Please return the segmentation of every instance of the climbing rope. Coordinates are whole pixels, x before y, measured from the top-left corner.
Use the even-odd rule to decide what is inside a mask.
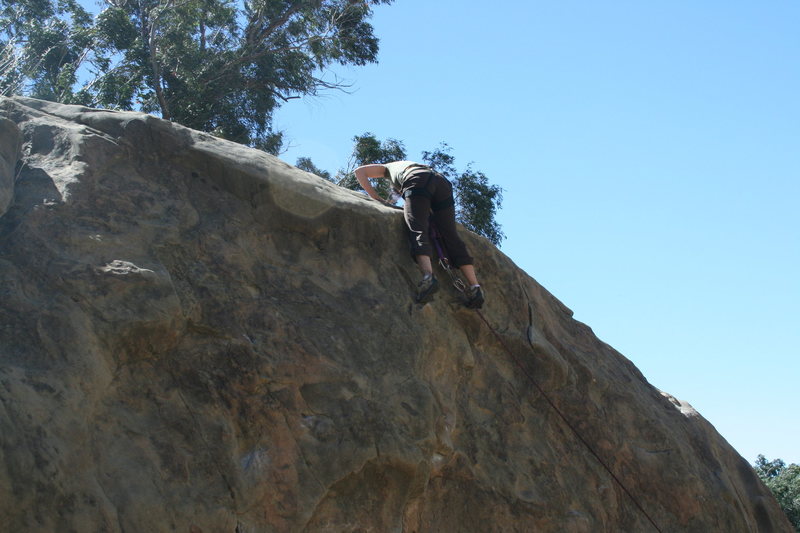
[[[664,533],[661,529],[632,493],[627,488],[618,477],[581,434],[552,400],[520,360],[508,346],[502,337],[479,309],[475,309],[476,313],[498,341],[503,348],[547,403],[589,452],[606,471],[632,502],[639,511],[643,514],[658,533]],[[441,236],[432,223],[430,229],[431,238],[435,245],[439,258],[439,263],[453,281],[454,287],[463,294],[466,289],[466,284],[455,272],[451,266],[443,245],[441,241]]]

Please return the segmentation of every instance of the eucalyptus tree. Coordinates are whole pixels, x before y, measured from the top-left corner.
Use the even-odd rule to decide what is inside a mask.
[[[77,82],[77,72],[87,58],[93,37],[93,20],[90,14],[74,0],[63,0],[57,3],[46,0],[0,0],[0,95],[25,94],[52,100],[69,101],[72,96],[72,90]]]
[[[364,65],[377,60],[379,43],[370,21],[373,6],[392,3],[386,0],[104,0],[99,14],[93,18],[74,0],[0,0],[0,91],[98,107],[140,110],[236,141],[275,151],[281,140],[272,129],[272,114],[284,101],[334,88],[347,88],[347,84],[330,73],[331,65]]]

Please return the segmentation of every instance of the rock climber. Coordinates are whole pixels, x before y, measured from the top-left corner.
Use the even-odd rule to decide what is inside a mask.
[[[444,176],[425,165],[410,161],[398,161],[382,164],[370,164],[361,166],[355,169],[355,176],[362,187],[370,197],[380,202],[392,205],[380,196],[370,182],[369,178],[385,178],[390,180],[395,193],[404,198],[404,218],[410,232],[413,252],[416,262],[422,273],[422,278],[417,287],[417,302],[422,303],[430,301],[438,288],[438,282],[433,274],[431,258],[432,250],[429,233],[429,220],[432,218],[447,247],[452,264],[460,269],[469,284],[465,292],[467,299],[466,306],[470,308],[481,308],[484,301],[484,295],[476,276],[472,258],[469,254],[464,243],[457,233],[452,185]]]

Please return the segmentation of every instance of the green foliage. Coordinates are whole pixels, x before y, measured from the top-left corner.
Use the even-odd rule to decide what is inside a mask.
[[[314,174],[327,180],[332,181],[330,172],[320,169],[314,165],[310,158],[304,157],[300,157],[297,161],[295,166],[300,169],[310,173]]]
[[[354,146],[346,168],[338,171],[333,181],[339,185],[352,190],[360,190],[361,188],[352,171],[359,166],[369,164],[379,164],[406,159],[406,151],[402,142],[391,138],[384,141],[378,140],[376,136],[368,131],[361,135],[353,136]],[[382,198],[390,198],[392,193],[390,183],[384,179],[370,180],[373,186]]]
[[[283,146],[283,132],[279,131],[275,132],[271,130],[269,133],[263,134],[257,138],[251,141],[251,145],[254,147],[276,156],[282,152]]]
[[[433,169],[442,174],[450,180],[453,181],[457,179],[457,172],[455,166],[455,158],[450,154],[451,149],[447,143],[442,142],[433,152],[422,151],[422,158],[425,163]]]
[[[354,143],[353,153],[351,157],[351,162],[361,165],[368,164],[379,164],[402,160],[406,159],[406,151],[402,142],[391,138],[381,142],[371,132],[367,132],[362,135],[353,137]]]
[[[768,460],[762,455],[758,455],[755,465],[756,472],[767,487],[771,490],[782,509],[795,529],[800,533],[800,465],[792,464],[787,467],[782,459]]]
[[[332,88],[344,88],[344,84],[327,79],[325,72],[332,64],[359,65],[377,61],[378,41],[369,22],[373,5],[390,4],[392,0],[121,0],[106,0],[104,9],[94,20],[73,0],[0,0],[0,89],[4,94],[19,93],[65,102],[120,109],[141,109],[194,128],[254,146],[264,147],[275,154],[279,149],[280,133],[271,130],[272,114],[285,101]]]
[[[500,225],[496,222],[495,217],[502,204],[502,189],[496,185],[491,185],[483,172],[473,170],[469,164],[466,169],[454,183],[457,208],[457,220],[473,231],[488,238],[494,245],[499,245],[505,237]]]
[[[74,98],[72,88],[77,82],[77,72],[88,56],[92,33],[92,17],[74,0],[62,0],[56,3],[45,0],[14,1],[0,0],[0,84],[0,94],[4,95],[24,93],[39,98],[69,102]]]
[[[456,219],[467,228],[489,239],[493,244],[498,245],[505,237],[495,217],[502,204],[502,189],[498,186],[490,184],[487,177],[482,172],[474,171],[469,164],[464,172],[458,173],[450,148],[446,143],[442,143],[434,151],[422,151],[422,161],[433,169],[442,174],[453,183],[456,206]],[[361,188],[353,174],[354,169],[364,164],[378,164],[408,159],[403,142],[395,139],[379,140],[373,133],[367,132],[362,135],[353,137],[354,147],[346,168],[339,170],[334,178],[330,178],[330,174],[326,172],[325,178],[347,188],[357,191]],[[388,179],[373,180],[373,185],[382,197],[389,198],[391,193]],[[321,176],[320,172],[308,158],[299,158],[297,166]]]

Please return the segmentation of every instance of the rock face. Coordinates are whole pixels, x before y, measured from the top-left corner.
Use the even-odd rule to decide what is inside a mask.
[[[465,232],[489,298],[482,316],[459,305],[455,291],[444,288],[431,305],[412,304],[412,289],[418,275],[406,249],[402,215],[259,152],[138,113],[120,113],[14,98],[0,100],[0,520],[5,532],[282,532],[287,531],[536,532],[790,532],[791,526],[751,468],[692,407],[652,387],[628,360],[598,339],[569,310],[484,239]]]
[[[13,121],[0,117],[0,217],[4,214],[10,203],[13,196],[13,190],[15,175],[15,167],[20,155],[19,152],[21,136],[19,130]]]

